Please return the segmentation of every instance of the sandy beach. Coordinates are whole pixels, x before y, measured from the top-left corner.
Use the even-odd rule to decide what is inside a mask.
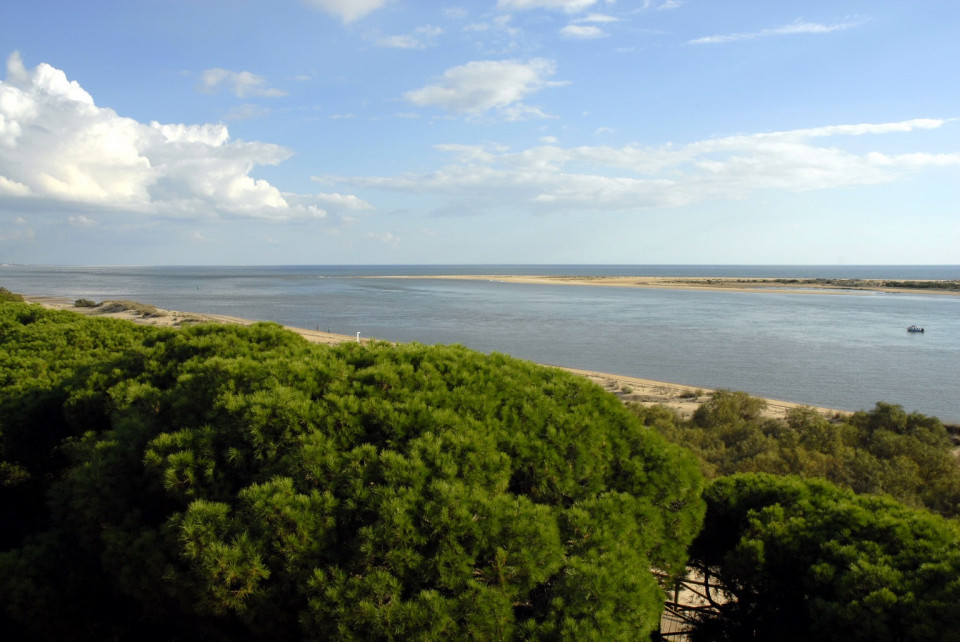
[[[758,291],[797,294],[811,293],[824,294],[861,294],[874,292],[938,294],[960,296],[960,282],[910,281],[916,287],[890,287],[887,281],[855,279],[838,279],[830,280],[799,278],[795,279],[769,278],[628,276],[574,276],[552,275],[431,275],[427,276],[397,276],[377,278],[469,280],[525,284],[545,284],[642,288],[737,291],[744,292],[754,292]],[[954,287],[918,287],[922,284],[935,284],[948,283]]]
[[[605,373],[543,364],[561,369],[587,378],[625,402],[634,402],[650,405],[662,404],[675,410],[685,417],[690,417],[700,404],[707,400],[714,390],[625,375]],[[144,325],[175,327],[199,323],[217,323],[250,325],[257,322],[249,319],[223,315],[167,310],[131,301],[103,301],[96,307],[77,307],[72,300],[56,297],[24,295],[24,300],[50,309],[65,310],[85,315],[121,319]],[[285,326],[289,330],[314,343],[333,345],[349,341],[356,341],[357,337],[295,327]],[[789,410],[807,405],[787,401],[766,399],[767,405],[764,416],[771,418],[783,418]],[[825,416],[848,415],[846,411],[814,407]],[[515,279],[535,279],[529,282],[552,277],[511,277]],[[479,277],[448,277],[453,278],[483,278]],[[362,342],[372,339],[360,337]],[[508,280],[501,276],[496,280]],[[611,277],[617,281],[621,277]]]

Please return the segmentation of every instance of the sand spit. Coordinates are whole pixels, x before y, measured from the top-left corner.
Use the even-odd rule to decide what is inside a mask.
[[[698,290],[719,290],[741,292],[771,292],[797,294],[844,294],[851,295],[875,292],[954,295],[960,297],[960,281],[909,281],[918,287],[890,287],[884,284],[888,281],[853,279],[838,279],[830,280],[801,278],[793,279],[771,278],[706,277],[600,276],[526,275],[413,275],[409,276],[399,276],[355,277],[366,278],[471,280],[524,284],[547,284],[618,287]],[[952,287],[919,287],[926,283],[937,283],[948,284]]]

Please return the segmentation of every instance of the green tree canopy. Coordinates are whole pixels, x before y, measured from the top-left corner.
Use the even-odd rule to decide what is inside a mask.
[[[692,548],[692,563],[724,585],[733,599],[720,607],[713,617],[705,617],[694,638],[706,640],[937,640],[958,639],[960,622],[960,533],[956,524],[926,511],[909,508],[888,498],[858,495],[824,481],[758,474],[738,474],[713,481],[705,492],[708,508],[703,530]]]
[[[582,378],[496,354],[487,356],[459,347],[369,345],[314,346],[273,324],[154,329],[9,303],[0,305],[0,504],[7,529],[0,555],[0,598],[6,631],[51,637],[271,638],[348,639],[641,639],[657,628],[664,596],[650,568],[680,572],[702,517],[701,480],[694,458],[647,429],[614,398]]]
[[[664,407],[645,407],[634,403],[630,408],[643,422],[669,439],[694,451],[700,459],[703,471],[710,478],[742,472],[763,472],[823,478],[859,493],[889,494],[907,505],[927,508],[949,517],[960,517],[960,463],[953,452],[954,446],[945,427],[937,418],[904,411],[902,407],[880,402],[870,412],[863,411],[831,421],[813,409],[800,407],[790,411],[784,420],[764,418],[762,413],[764,402],[740,392],[718,391],[686,421]]]

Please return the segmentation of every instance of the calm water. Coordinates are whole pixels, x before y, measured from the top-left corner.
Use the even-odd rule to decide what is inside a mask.
[[[917,294],[858,294],[844,295],[693,291],[513,284],[488,281],[403,280],[380,278],[386,275],[489,274],[525,274],[936,279],[960,279],[960,266],[595,266],[115,267],[42,267],[0,266],[0,285],[22,293],[93,299],[129,298],[166,308],[233,315],[352,335],[428,343],[459,343],[484,352],[497,351],[539,362],[677,382],[709,388],[731,388],[769,397],[849,410],[869,409],[880,399],[960,424],[960,297]],[[928,330],[922,335],[909,335],[904,329],[915,322]]]

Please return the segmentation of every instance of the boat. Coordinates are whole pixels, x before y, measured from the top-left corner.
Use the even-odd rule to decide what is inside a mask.
[[[924,328],[916,325],[912,325],[907,328],[907,332],[912,333],[924,333]]]

